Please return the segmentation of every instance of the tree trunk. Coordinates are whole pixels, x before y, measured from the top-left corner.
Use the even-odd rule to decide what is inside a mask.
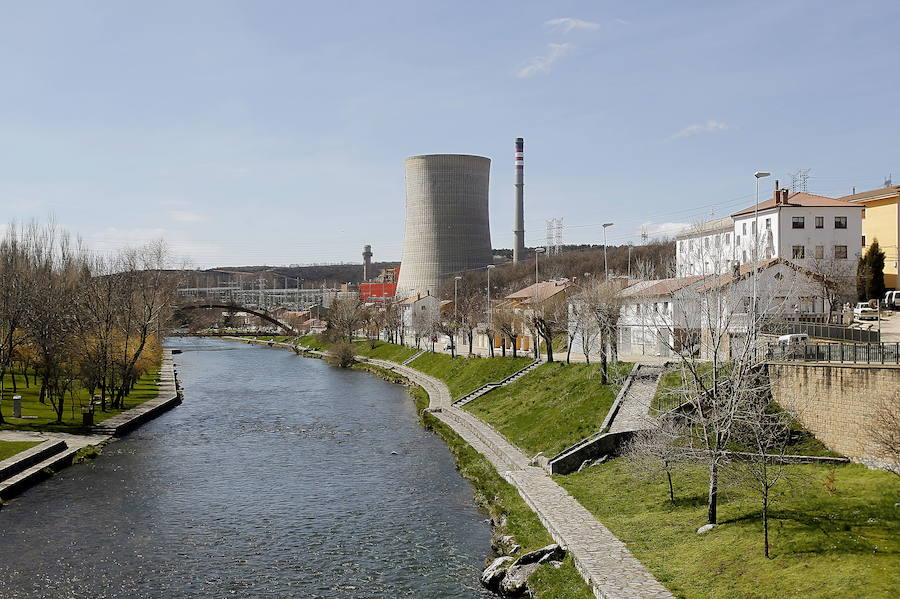
[[[674,492],[671,474],[671,472],[669,469],[669,461],[664,462],[666,469],[666,474],[668,483],[669,495],[670,500],[674,505],[675,501]]]
[[[763,497],[763,514],[764,540],[764,555],[766,558],[770,558],[769,551],[769,540],[768,517],[768,489],[764,484]]]
[[[570,360],[573,337],[570,337],[567,346],[566,363],[569,364],[571,363]]]
[[[545,336],[544,341],[546,346],[547,358],[548,363],[552,363],[554,361],[553,356],[552,336]]]
[[[712,459],[710,463],[709,474],[708,512],[708,524],[717,524],[717,503],[718,481],[718,463],[716,459]]]

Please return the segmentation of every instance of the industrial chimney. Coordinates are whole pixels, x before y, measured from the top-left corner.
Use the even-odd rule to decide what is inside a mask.
[[[516,138],[515,143],[515,204],[514,227],[513,263],[518,263],[520,259],[524,259],[525,246],[524,241],[524,201],[523,197],[524,191],[524,138]]]
[[[371,276],[371,259],[373,255],[371,249],[371,245],[364,245],[362,254],[363,260],[363,282],[368,281]]]

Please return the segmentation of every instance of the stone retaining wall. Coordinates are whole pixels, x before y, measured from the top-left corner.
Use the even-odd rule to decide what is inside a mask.
[[[768,369],[773,398],[784,408],[795,414],[799,421],[831,450],[860,461],[877,461],[879,457],[871,433],[876,427],[875,414],[883,405],[895,410],[900,409],[900,367],[883,365],[804,363],[770,363]]]

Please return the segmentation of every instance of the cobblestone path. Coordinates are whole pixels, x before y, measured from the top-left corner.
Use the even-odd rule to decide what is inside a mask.
[[[653,421],[649,414],[649,410],[658,385],[658,381],[664,370],[664,366],[640,364],[631,384],[627,390],[617,414],[610,426],[609,432],[613,433],[618,432],[639,430],[650,428]]]
[[[453,407],[450,393],[443,382],[410,367],[383,360],[369,359],[371,363],[394,370],[426,389],[431,399],[430,408],[434,414],[489,460],[503,477],[517,488],[525,501],[538,516],[555,540],[570,551],[580,572],[597,597],[607,599],[669,599],[673,597],[607,528],[561,487],[541,468],[530,466],[527,456],[488,425],[462,409]]]

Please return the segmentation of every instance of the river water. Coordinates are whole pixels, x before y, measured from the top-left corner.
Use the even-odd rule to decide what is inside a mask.
[[[216,340],[188,338],[171,341],[168,346],[185,350],[174,358],[185,394],[184,403],[107,447],[96,461],[73,466],[21,495],[0,511],[0,596],[4,598],[297,598],[350,599],[375,597],[466,598],[491,596],[479,587],[478,575],[489,546],[489,528],[473,505],[471,488],[454,469],[452,457],[440,438],[422,429],[405,389],[360,372],[342,370],[283,350]]]

